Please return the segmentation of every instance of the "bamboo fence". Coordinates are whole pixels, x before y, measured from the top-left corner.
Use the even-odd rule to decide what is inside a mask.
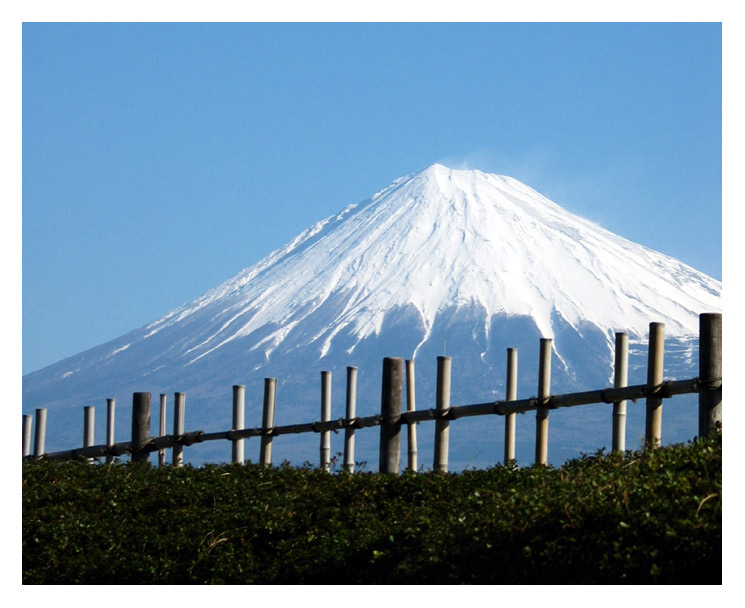
[[[496,415],[505,417],[504,461],[507,465],[515,459],[515,414],[536,411],[535,464],[547,464],[549,414],[554,409],[602,403],[612,404],[612,451],[625,451],[626,402],[646,399],[645,449],[655,449],[661,445],[663,400],[677,395],[699,393],[698,436],[703,436],[722,428],[722,315],[717,312],[700,314],[699,343],[699,376],[691,379],[663,381],[664,323],[651,323],[646,384],[628,386],[628,334],[616,333],[614,387],[557,395],[550,394],[552,339],[541,338],[537,397],[517,399],[517,350],[507,349],[506,399],[466,405],[450,405],[451,357],[437,357],[437,383],[435,409],[416,410],[414,387],[414,361],[391,357],[383,360],[380,414],[356,417],[356,367],[347,367],[346,417],[331,420],[331,372],[321,372],[321,417],[320,421],[280,426],[274,426],[276,378],[265,378],[262,423],[260,428],[244,428],[245,386],[234,385],[232,428],[221,432],[184,431],[185,393],[174,393],[173,434],[165,435],[166,394],[160,396],[160,435],[150,436],[150,393],[138,392],[133,395],[131,441],[114,443],[115,399],[107,399],[107,435],[105,445],[94,445],[94,406],[87,406],[84,411],[84,447],[49,453],[45,451],[47,408],[36,409],[33,448],[31,453],[32,415],[23,415],[23,458],[58,460],[84,459],[88,461],[105,457],[107,463],[120,456],[129,454],[132,461],[148,461],[150,453],[157,451],[159,466],[166,464],[165,450],[171,449],[171,462],[175,467],[183,465],[183,447],[208,441],[227,440],[232,442],[232,463],[244,463],[244,441],[253,437],[260,437],[259,463],[268,466],[272,465],[272,439],[285,434],[318,433],[320,437],[320,468],[330,471],[330,432],[344,430],[344,471],[354,472],[354,441],[356,429],[380,426],[380,448],[379,473],[400,473],[401,426],[406,424],[408,435],[407,469],[418,470],[416,423],[435,420],[433,470],[448,471],[449,426],[451,421],[472,416]],[[406,389],[406,411],[401,411],[405,383]]]

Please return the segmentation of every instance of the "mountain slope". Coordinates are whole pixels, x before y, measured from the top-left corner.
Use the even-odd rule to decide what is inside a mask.
[[[278,425],[317,418],[317,370],[332,369],[339,383],[346,365],[358,365],[367,406],[377,411],[380,360],[385,356],[414,358],[431,368],[434,357],[446,350],[470,391],[461,402],[500,397],[506,347],[517,347],[528,366],[520,385],[533,394],[538,337],[554,337],[554,391],[608,384],[615,331],[627,331],[642,347],[631,359],[636,369],[644,364],[643,345],[650,321],[663,321],[674,356],[669,359],[675,372],[694,368],[698,313],[720,310],[721,283],[674,259],[631,242],[565,210],[528,187],[508,177],[431,165],[421,172],[395,181],[376,195],[314,225],[281,248],[209,292],[148,325],[101,346],[24,377],[24,411],[45,404],[65,410],[116,395],[126,407],[131,391],[184,392],[196,399],[192,421],[229,427],[229,398],[222,398],[225,421],[216,422],[213,403],[236,383],[258,392],[261,377],[279,377],[281,394],[286,388],[294,405],[278,412]],[[433,371],[417,367],[417,380],[425,395],[433,388]]]

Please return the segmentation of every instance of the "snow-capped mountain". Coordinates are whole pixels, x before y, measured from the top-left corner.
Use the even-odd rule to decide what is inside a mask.
[[[417,408],[433,408],[435,357],[444,352],[453,358],[453,403],[471,403],[502,397],[507,347],[519,348],[522,397],[534,395],[539,337],[554,338],[553,393],[610,385],[614,332],[628,331],[633,346],[632,365],[642,383],[649,321],[665,322],[668,348],[667,369],[672,377],[696,376],[698,314],[720,311],[721,283],[674,259],[627,240],[569,212],[513,178],[433,164],[418,173],[397,180],[376,195],[314,225],[281,248],[209,292],[148,325],[23,378],[24,413],[49,406],[48,450],[78,446],[82,406],[105,402],[106,397],[116,397],[122,411],[120,429],[128,430],[126,413],[133,391],[187,392],[187,429],[222,430],[230,427],[230,396],[232,384],[247,385],[247,426],[259,426],[263,377],[279,378],[276,425],[317,420],[320,370],[334,371],[335,417],[344,416],[344,367],[359,367],[359,416],[378,412],[381,361],[387,355],[417,360]],[[610,418],[600,406],[564,414],[556,429],[566,427],[562,437],[552,435],[553,461],[609,445]],[[486,466],[501,460],[501,419],[471,425],[489,428],[489,435],[477,439],[456,422],[451,454],[457,458],[458,446],[479,448],[460,463]],[[278,459],[315,460],[315,447],[289,446],[283,455],[281,437],[276,451]],[[531,453],[532,420],[521,418],[526,455]],[[60,436],[55,420],[73,416],[75,429]],[[211,460],[228,459],[230,445],[222,441]],[[375,433],[369,432],[371,466],[376,465]],[[684,432],[683,440],[695,435],[694,424]],[[307,445],[315,446],[317,437],[305,436]],[[427,426],[419,425],[422,435],[431,435]]]

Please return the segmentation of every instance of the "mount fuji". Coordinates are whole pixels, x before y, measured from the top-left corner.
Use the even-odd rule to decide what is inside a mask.
[[[320,417],[320,371],[332,371],[332,418],[344,417],[345,366],[358,366],[358,416],[378,413],[382,359],[388,355],[416,360],[417,409],[434,408],[436,356],[452,356],[452,404],[466,404],[504,398],[506,348],[518,348],[518,398],[536,395],[539,337],[553,338],[552,393],[612,386],[614,333],[626,331],[630,339],[630,383],[645,383],[648,323],[664,321],[666,338],[665,375],[674,379],[697,376],[698,314],[721,311],[721,283],[668,256],[629,241],[567,211],[511,177],[434,165],[397,180],[375,195],[315,224],[279,249],[207,293],[139,329],[23,377],[23,412],[48,407],[47,451],[82,445],[82,407],[117,398],[117,441],[127,441],[132,392],[187,393],[186,430],[216,431],[230,428],[232,384],[246,385],[246,427],[260,426],[263,377],[278,377],[275,425],[314,421]],[[548,459],[553,463],[610,445],[611,406],[599,405],[552,412]],[[502,460],[502,418],[461,419],[451,424],[451,470],[490,466]],[[678,397],[665,403],[663,443],[689,440],[697,431],[695,402]],[[275,461],[317,461],[318,438],[316,434],[275,438]],[[185,449],[187,462],[229,461],[230,444],[224,441],[207,443]],[[517,463],[531,464],[535,424],[529,415],[517,418]],[[364,429],[357,432],[357,457],[376,470],[378,433]],[[636,447],[644,433],[643,403],[629,405],[627,447]],[[418,425],[420,463],[429,468],[434,423]],[[98,415],[95,443],[103,443],[105,415]],[[342,451],[342,435],[332,438],[332,452]],[[249,459],[254,449],[250,440],[245,449]]]

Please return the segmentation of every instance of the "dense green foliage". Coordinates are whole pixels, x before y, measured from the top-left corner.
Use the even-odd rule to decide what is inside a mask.
[[[79,463],[28,462],[23,464],[23,583],[250,583],[263,584],[294,583],[721,583],[722,451],[721,436],[646,453],[588,455],[559,467],[503,467],[452,474],[329,474],[308,468],[227,465],[177,468],[127,464],[93,466]]]

